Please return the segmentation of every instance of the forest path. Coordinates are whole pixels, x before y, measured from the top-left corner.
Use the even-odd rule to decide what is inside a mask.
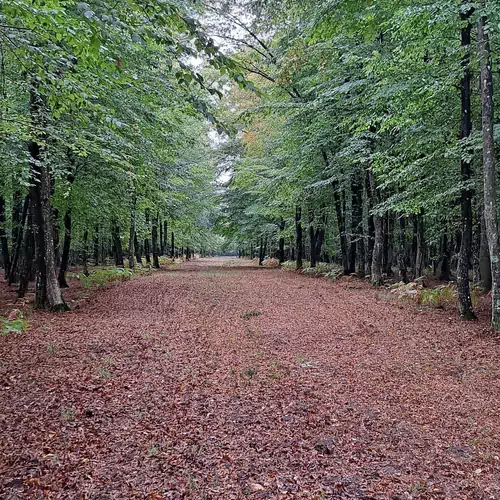
[[[0,493],[2,498],[119,498],[359,498],[500,498],[500,346],[494,339],[477,335],[485,325],[462,323],[444,311],[418,311],[389,300],[384,293],[354,279],[333,283],[284,271],[258,268],[234,259],[202,259],[175,269],[158,272],[95,292],[80,309],[61,315],[38,312],[31,317],[31,330],[25,335],[0,337]]]

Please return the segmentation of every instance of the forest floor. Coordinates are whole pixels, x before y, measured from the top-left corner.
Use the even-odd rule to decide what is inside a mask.
[[[71,293],[78,307],[66,314],[27,311],[30,327],[26,333],[0,337],[0,498],[162,499],[167,498],[228,499],[250,498],[459,499],[500,498],[500,342],[486,333],[486,314],[476,323],[462,323],[454,310],[418,310],[415,305],[402,304],[364,282],[345,278],[334,282],[273,269],[262,269],[236,260],[203,259],[90,292],[73,283]],[[13,297],[3,289],[3,311]]]

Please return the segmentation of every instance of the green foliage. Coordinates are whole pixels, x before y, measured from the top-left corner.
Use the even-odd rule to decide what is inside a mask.
[[[0,321],[1,335],[6,336],[12,334],[19,334],[24,332],[28,330],[29,325],[28,321],[21,317],[14,319],[10,320],[4,317],[0,317]]]
[[[76,275],[78,278],[86,288],[99,288],[104,287],[110,284],[114,284],[131,279],[134,275],[134,272],[128,269],[118,268],[110,268],[108,269],[100,269],[93,271],[88,276],[82,275]]]

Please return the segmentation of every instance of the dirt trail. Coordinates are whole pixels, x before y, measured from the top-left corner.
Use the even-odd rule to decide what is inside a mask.
[[[0,498],[90,498],[94,499],[161,498],[399,498],[500,499],[500,343],[479,335],[484,323],[463,324],[446,311],[418,311],[388,300],[380,291],[358,282],[330,282],[281,271],[239,265],[237,260],[206,259],[97,291],[78,309],[62,316],[39,312],[32,316],[29,334],[0,338]]]

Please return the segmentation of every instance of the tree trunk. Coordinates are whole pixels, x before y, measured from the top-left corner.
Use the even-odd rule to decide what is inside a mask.
[[[482,124],[483,146],[484,207],[484,216],[490,256],[492,275],[492,314],[491,325],[496,332],[500,331],[500,244],[498,230],[498,220],[496,204],[496,181],[494,141],[493,129],[494,119],[493,89],[492,66],[490,44],[486,17],[480,17],[478,31],[478,39],[479,55],[481,63]]]
[[[441,259],[441,266],[439,278],[443,281],[450,281],[451,276],[450,275],[450,253],[448,237],[448,233],[445,231],[442,238]]]
[[[164,243],[163,241],[164,255],[168,256],[167,255],[169,254],[168,235],[168,223],[166,219],[163,223],[163,231]]]
[[[159,232],[159,255],[162,256],[164,255],[164,245],[163,228],[163,224],[160,218],[158,218]]]
[[[31,184],[29,189],[33,214],[33,223],[35,235],[36,259],[35,302],[35,308],[47,308],[53,311],[62,311],[67,310],[67,306],[63,300],[57,277],[53,236],[53,211],[50,203],[51,187],[49,172],[46,167],[42,165],[43,159],[40,145],[35,140],[29,140],[28,149],[30,156]],[[30,112],[33,124],[40,129],[44,129],[45,125],[43,100],[34,86],[30,88]]]
[[[409,283],[406,264],[406,219],[404,215],[399,216],[399,242],[398,263],[401,280],[405,283]]]
[[[89,276],[88,265],[88,231],[87,228],[84,232],[83,239],[83,250],[82,259],[83,269],[83,273],[85,276]]]
[[[11,266],[9,252],[8,242],[7,235],[5,229],[5,202],[4,198],[0,195],[0,241],[2,249],[3,264],[4,268],[5,279],[9,279],[9,271]]]
[[[137,231],[134,230],[134,244],[135,258],[138,264],[142,265],[142,258],[141,247],[137,237]]]
[[[23,211],[26,204],[26,200],[23,204],[22,195],[21,191],[15,191],[13,196],[12,219],[12,252],[13,256],[11,260],[11,267],[9,270],[9,284],[17,280],[17,265],[22,244],[23,237],[22,233],[24,229],[24,223],[25,225],[27,211]]]
[[[120,235],[120,229],[118,223],[115,217],[112,222],[112,233],[113,247],[115,263],[116,267],[124,267],[123,253],[121,240]]]
[[[157,213],[156,217],[153,217],[152,226],[152,242],[153,264],[153,268],[160,269],[159,258],[158,233],[158,224],[159,216]]]
[[[383,233],[382,220],[381,216],[374,212],[373,215],[374,228],[375,232],[371,269],[371,280],[372,284],[377,285],[383,284],[382,271],[383,245]],[[373,173],[369,169],[369,178],[373,207],[377,206],[379,202],[378,194]]]
[[[391,215],[388,211],[384,218],[384,240],[383,261],[384,263],[383,268],[383,272],[389,277],[393,275],[392,266],[393,257],[392,238],[392,234]]]
[[[68,268],[70,252],[71,242],[72,220],[71,213],[71,209],[69,206],[65,213],[64,222],[64,236],[63,249],[59,271],[58,280],[60,288],[67,288],[68,286],[66,279],[66,273]]]
[[[46,292],[47,304],[50,311],[65,311],[69,309],[64,301],[62,295],[58,280],[55,258],[55,253],[53,237],[53,212],[50,201],[51,191],[51,179],[47,168],[41,167],[41,175],[40,190],[45,252]]]
[[[368,231],[366,239],[367,243],[366,248],[366,254],[365,259],[368,264],[368,268],[371,269],[371,265],[373,258],[373,252],[375,237],[375,230],[372,212],[371,187],[370,185],[369,170],[366,170],[365,181],[364,185],[367,201],[367,227]]]
[[[416,231],[415,264],[414,279],[420,278],[423,274],[424,268],[424,246],[425,242],[424,237],[424,223],[422,210],[416,217],[416,222],[414,228]]]
[[[144,241],[144,250],[146,262],[147,264],[151,264],[151,260],[150,253],[151,251],[150,244],[148,236],[146,236],[146,237]],[[146,235],[150,234],[150,209],[146,207],[145,211],[146,225]]]
[[[175,258],[175,236],[173,230],[171,233],[171,255],[170,255],[172,259]]]
[[[342,208],[342,198],[339,189],[338,183],[336,180],[333,184],[334,197],[334,201],[339,235],[341,255],[344,274],[349,274],[349,267],[347,249],[347,244],[345,230],[345,213]]]
[[[14,252],[9,273],[9,285],[16,282],[18,274],[18,264],[21,254],[23,242],[25,227],[26,222],[29,210],[29,203],[30,199],[28,194],[25,199],[22,210],[22,216],[21,214],[20,224],[16,233],[16,239],[14,243]]]
[[[480,241],[479,262],[481,285],[482,289],[486,292],[490,292],[492,287],[492,270],[488,245],[488,239],[487,237],[484,219],[484,214],[481,221]]]
[[[35,244],[33,228],[33,220],[32,213],[29,206],[29,201],[28,203],[28,210],[26,224],[26,228],[24,229],[20,259],[19,272],[19,280],[18,297],[23,298],[28,290],[29,283],[33,274],[33,264]]]
[[[362,185],[358,178],[356,177],[352,184],[352,225],[351,238],[354,238],[354,245],[351,243],[351,250],[352,254],[350,264],[350,273],[356,272],[355,263],[357,253],[358,266],[357,273],[360,278],[365,278],[366,273],[365,266],[365,258],[364,235],[362,220],[363,208],[363,192]]]
[[[302,269],[303,265],[303,233],[302,228],[301,217],[302,211],[300,206],[296,206],[296,214],[295,218],[296,224],[296,251],[297,255],[296,264],[296,269],[298,270]]]
[[[312,209],[313,208],[309,208],[309,227],[310,249],[310,267],[312,268],[316,267],[316,235],[314,227],[314,213]]]
[[[99,263],[99,228],[100,227],[96,226],[94,231],[93,244],[94,264],[97,266]]]
[[[461,242],[457,268],[457,286],[460,314],[463,319],[475,319],[470,291],[469,274],[472,246],[472,191],[468,186],[461,190]],[[467,21],[467,25],[461,29],[461,45],[467,51],[463,58],[462,62],[464,73],[461,83],[461,120],[460,139],[468,139],[472,132],[471,105],[471,78],[469,64],[470,60],[468,52],[471,41],[471,31],[472,27],[469,21],[472,12],[470,8],[467,12],[461,14],[462,21]],[[461,176],[463,184],[468,184],[471,179],[471,161],[461,158]]]
[[[136,252],[135,245],[136,238],[135,229],[135,220],[136,216],[135,214],[137,197],[135,193],[132,196],[132,201],[130,209],[130,228],[129,237],[128,260],[129,268],[134,270],[135,264],[135,256]]]
[[[279,261],[281,265],[285,260],[285,239],[283,235],[283,233],[285,229],[285,221],[281,217],[279,229],[280,228],[279,249]]]

